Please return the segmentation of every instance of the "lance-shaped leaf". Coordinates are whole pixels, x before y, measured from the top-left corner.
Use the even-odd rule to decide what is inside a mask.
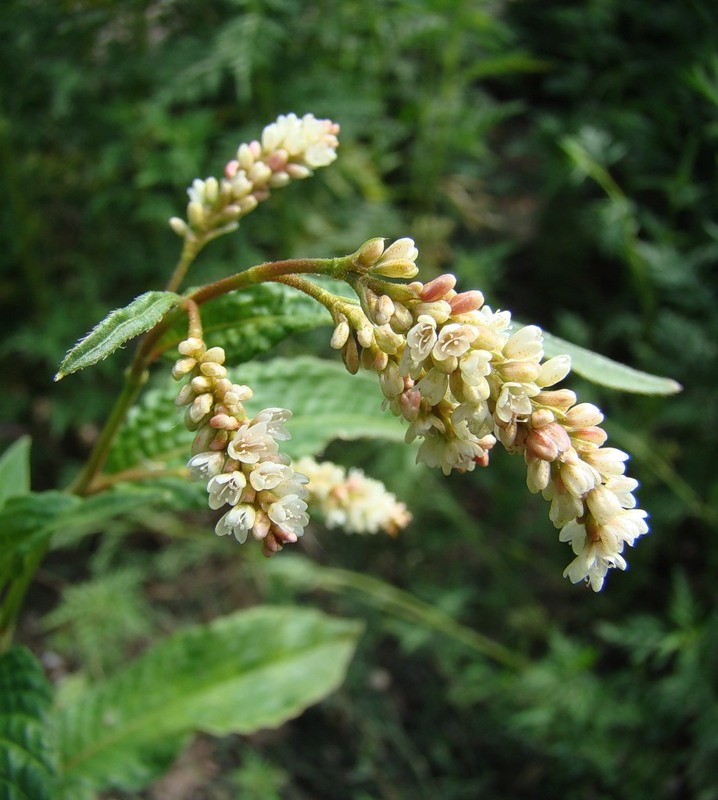
[[[341,363],[305,356],[292,359],[279,358],[266,362],[246,364],[231,372],[232,381],[252,386],[255,395],[246,405],[248,412],[254,414],[266,407],[287,407],[294,413],[287,427],[294,438],[282,444],[282,451],[295,458],[305,455],[315,455],[336,439],[350,440],[365,437],[395,441],[403,440],[404,430],[399,420],[381,409],[382,397],[375,375],[365,372],[350,376]],[[175,408],[176,384],[165,389],[150,391],[131,412],[113,447],[108,464],[109,471],[119,471],[140,464],[179,464],[186,462],[193,435],[184,429],[181,412]]]
[[[61,749],[61,769],[68,778],[92,783],[98,789],[112,786],[136,791],[160,774],[194,730],[214,734],[249,733],[268,727],[276,727],[333,691],[342,681],[362,626],[355,622],[330,618],[312,609],[263,607],[226,616],[207,624],[180,631],[155,646],[114,677],[81,693],[72,704],[58,711],[58,738]]]
[[[154,327],[181,298],[173,292],[151,291],[140,296],[123,308],[114,310],[73,347],[67,353],[55,377],[56,381],[72,373],[92,365],[105,358],[126,342]]]
[[[548,357],[563,354],[570,355],[572,363],[572,371],[593,383],[613,389],[642,394],[655,395],[669,395],[682,391],[681,384],[672,379],[643,372],[577,345],[571,343],[544,331],[544,349]]]
[[[286,285],[277,283],[264,283],[225,294],[203,305],[201,311],[204,336],[209,346],[219,346],[224,347],[228,363],[237,364],[247,361],[262,353],[266,352],[291,335],[318,327],[332,325],[332,318],[327,309],[312,298]],[[179,342],[187,337],[187,320],[178,320],[162,337],[160,347],[174,350]],[[346,283],[328,279],[315,279],[322,287],[335,294],[355,297]]]
[[[24,436],[17,440],[5,451],[0,459],[0,508],[8,498],[27,494],[30,490],[30,437]]]
[[[53,800],[57,797],[55,771],[56,760],[48,718],[52,697],[52,690],[37,659],[24,647],[14,647],[0,657],[0,796],[4,798],[31,798],[35,800]]]

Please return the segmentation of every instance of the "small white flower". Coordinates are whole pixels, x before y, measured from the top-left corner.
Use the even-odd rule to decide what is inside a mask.
[[[525,386],[524,384],[512,382],[505,382],[502,387],[496,405],[495,413],[499,420],[506,423],[511,422],[514,417],[524,417],[529,416],[533,408]]]
[[[278,447],[275,441],[267,435],[267,422],[261,422],[253,425],[245,424],[236,431],[228,446],[227,451],[231,458],[246,464],[255,464],[269,455],[277,452]]]
[[[226,455],[222,452],[208,451],[199,453],[191,457],[187,465],[190,471],[190,478],[195,481],[206,480],[221,473],[223,469]]]
[[[226,504],[234,506],[239,502],[243,490],[247,483],[245,475],[237,470],[230,473],[222,473],[211,478],[207,485],[207,490],[209,494],[208,502],[210,509],[217,509]]]
[[[306,513],[307,503],[296,494],[289,494],[280,498],[269,506],[267,510],[268,515],[271,521],[284,529],[289,531],[298,537],[303,535],[303,529],[308,524],[309,518]]]
[[[253,506],[246,504],[241,504],[233,507],[221,517],[216,526],[215,531],[217,535],[222,536],[230,534],[234,535],[238,542],[244,543],[255,522],[256,512]]]
[[[270,490],[274,489],[282,483],[292,480],[295,475],[294,470],[288,466],[269,461],[265,461],[257,466],[250,474],[249,479],[252,486],[256,491]]]
[[[275,407],[271,407],[261,411],[254,419],[252,423],[266,423],[267,427],[266,429],[267,435],[276,440],[281,441],[286,441],[291,439],[291,435],[286,429],[284,425],[292,416],[292,412],[287,409]]]
[[[432,358],[436,361],[443,361],[451,357],[459,357],[468,351],[472,343],[477,337],[479,333],[475,326],[452,323],[444,326],[439,333],[435,344],[432,350]]]

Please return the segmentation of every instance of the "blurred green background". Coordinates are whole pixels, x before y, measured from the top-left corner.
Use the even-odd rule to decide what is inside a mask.
[[[33,435],[34,489],[63,487],[76,471],[121,383],[126,353],[54,385],[51,378],[65,350],[109,310],[163,284],[177,256],[178,242],[165,220],[183,210],[192,178],[219,173],[239,142],[254,138],[279,113],[307,111],[342,123],[340,159],[314,178],[277,193],[232,236],[211,245],[194,268],[193,281],[200,284],[269,258],[344,255],[372,236],[412,236],[420,247],[423,280],[451,270],[463,289],[482,288],[489,303],[594,350],[683,383],[684,393],[668,399],[613,393],[578,383],[579,395],[606,410],[611,443],[632,453],[630,472],[642,482],[638,500],[651,514],[652,533],[629,554],[629,572],[610,575],[599,596],[561,579],[571,551],[558,542],[544,502],[526,492],[522,461],[495,454],[490,469],[447,479],[411,465],[411,454],[396,446],[334,445],[327,455],[385,480],[415,513],[413,525],[399,539],[347,537],[315,527],[297,549],[327,570],[304,582],[301,568],[277,567],[212,536],[210,514],[192,511],[125,522],[48,562],[31,597],[24,632],[57,671],[105,675],[145,643],[186,622],[264,600],[308,603],[368,622],[361,649],[340,692],[285,728],[246,739],[200,739],[148,798],[446,798],[718,798],[717,582],[718,330],[718,8],[708,0],[659,3],[646,0],[473,0],[157,0],[4,0],[0,13],[0,237],[3,390],[0,394],[0,448],[26,433]],[[452,619],[502,644],[496,652]],[[407,593],[390,597],[365,574]],[[303,343],[324,352],[326,332]]]

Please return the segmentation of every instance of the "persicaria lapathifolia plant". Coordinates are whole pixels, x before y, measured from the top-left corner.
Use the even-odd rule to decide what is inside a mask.
[[[624,548],[648,531],[646,512],[636,507],[636,481],[624,474],[628,454],[606,445],[602,411],[592,404],[579,403],[573,390],[557,387],[571,371],[569,355],[545,358],[543,333],[537,326],[513,327],[509,311],[493,311],[479,290],[456,291],[456,277],[447,273],[427,283],[416,280],[418,251],[410,237],[392,242],[375,237],[344,258],[286,260],[258,265],[183,295],[175,294],[196,254],[212,239],[229,232],[272,191],[335,161],[339,129],[335,122],[288,114],[265,128],[260,140],[241,145],[220,179],[195,180],[190,188],[186,220],[171,218],[171,228],[184,239],[183,253],[164,293],[147,293],[117,315],[141,319],[134,330],[121,334],[106,319],[67,355],[60,376],[94,362],[134,334],[147,331],[130,369],[126,389],[73,491],[90,494],[109,485],[101,470],[115,432],[141,385],[147,367],[165,348],[162,335],[185,314],[189,325],[172,372],[182,383],[176,402],[184,411],[184,425],[195,434],[187,467],[192,478],[205,482],[210,509],[222,511],[214,530],[243,542],[252,537],[268,556],[300,538],[315,508],[330,526],[341,524],[346,530],[370,533],[383,530],[393,535],[410,521],[409,512],[383,485],[359,472],[306,458],[294,465],[280,450],[288,438],[289,409],[268,407],[251,416],[243,405],[254,395],[251,387],[234,381],[227,370],[225,349],[204,340],[201,307],[222,295],[262,283],[281,283],[313,298],[330,312],[334,325],[330,346],[340,351],[347,370],[354,375],[361,369],[376,373],[386,409],[406,423],[406,442],[419,441],[417,460],[448,474],[488,467],[496,443],[526,460],[528,489],[550,502],[549,517],[575,555],[563,574],[575,583],[583,580],[598,592],[609,568],[625,569]],[[308,273],[340,280],[351,286],[356,298],[343,297],[306,277]]]

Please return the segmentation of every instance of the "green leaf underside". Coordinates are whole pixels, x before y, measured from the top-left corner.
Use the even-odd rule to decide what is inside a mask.
[[[245,404],[249,414],[255,414],[267,407],[285,407],[292,410],[293,417],[286,426],[294,438],[281,444],[282,451],[294,458],[317,454],[335,439],[348,440],[365,437],[396,441],[403,440],[404,429],[398,419],[381,408],[382,396],[375,376],[365,371],[351,377],[341,363],[307,356],[291,359],[276,359],[266,362],[246,364],[230,373],[230,377],[236,382],[249,385],[254,391],[254,397]],[[176,409],[174,402],[179,386],[173,383],[168,388],[148,391],[138,405],[133,408],[115,443],[108,462],[108,471],[118,471],[142,464],[186,464],[193,435],[184,429],[182,418],[185,411]]]
[[[204,336],[209,346],[223,346],[229,364],[240,364],[270,350],[277,344],[293,334],[332,324],[332,318],[327,309],[309,296],[284,284],[268,283],[253,286],[223,295],[202,306],[201,313]],[[167,348],[172,358],[177,344],[187,336],[187,320],[180,320],[161,338],[160,347]],[[311,279],[330,292],[344,296],[351,294],[351,289],[343,282],[325,279]]]
[[[333,691],[342,681],[362,626],[355,622],[330,618],[311,609],[263,607],[241,612],[179,632],[156,645],[120,673],[83,693],[74,704],[59,710],[57,718],[62,765],[66,776],[85,779],[99,788],[112,786],[132,790],[146,785],[166,767],[191,732],[197,730],[213,734],[250,733],[266,727],[276,727]]]
[[[573,372],[591,382],[609,388],[633,393],[655,395],[669,395],[682,391],[682,386],[675,380],[643,372],[577,345],[571,343],[544,331],[544,349],[547,357],[565,354],[571,356]],[[521,323],[515,322],[515,328],[521,327]]]
[[[55,800],[55,754],[50,738],[50,727],[47,719],[52,699],[52,690],[37,659],[24,647],[14,647],[0,657],[0,797],[16,800]]]
[[[0,459],[0,507],[11,497],[21,496],[30,492],[30,437],[23,436],[9,446]]]
[[[105,358],[131,339],[138,336],[154,327],[181,298],[173,292],[157,291],[150,291],[139,296],[128,305],[120,309],[113,310],[66,354],[55,377],[56,381],[72,373],[92,365]]]

